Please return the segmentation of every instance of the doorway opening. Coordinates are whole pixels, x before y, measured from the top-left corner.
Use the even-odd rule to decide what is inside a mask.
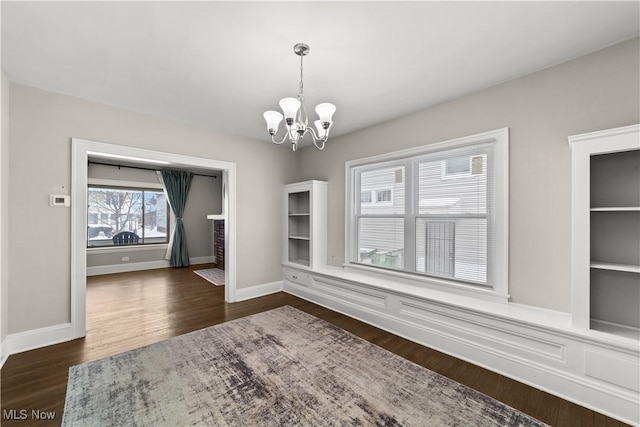
[[[235,163],[125,146],[72,138],[72,174],[71,245],[71,322],[73,338],[86,336],[86,271],[87,267],[86,256],[88,161],[91,153],[166,162],[166,167],[187,169],[194,168],[222,171],[222,218],[225,224],[224,233],[225,302],[235,302],[236,278],[236,169]]]

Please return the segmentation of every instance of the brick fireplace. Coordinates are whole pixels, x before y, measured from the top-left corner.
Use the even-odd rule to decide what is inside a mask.
[[[225,245],[225,239],[224,220],[214,220],[214,247],[215,245],[214,261],[217,267],[224,270],[224,265],[225,255],[224,251]]]

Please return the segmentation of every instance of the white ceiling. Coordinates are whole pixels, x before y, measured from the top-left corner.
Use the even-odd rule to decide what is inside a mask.
[[[299,58],[293,52],[293,45],[302,40],[312,47],[304,62],[304,86],[309,113],[318,102],[333,102],[337,107],[331,134],[339,135],[392,119],[562,62],[639,35],[640,2],[277,2],[3,2],[2,7],[2,67],[9,79],[19,83],[128,109],[202,125],[222,132],[268,141],[262,113],[268,109],[278,109],[278,99],[298,94]]]

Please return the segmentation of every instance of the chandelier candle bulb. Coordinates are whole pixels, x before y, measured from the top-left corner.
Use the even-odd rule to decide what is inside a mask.
[[[287,138],[292,145],[293,151],[296,151],[300,141],[307,134],[311,135],[314,146],[320,150],[324,149],[326,141],[328,140],[329,130],[333,123],[332,117],[336,110],[335,104],[329,103],[322,103],[317,105],[315,110],[319,117],[314,123],[317,131],[313,129],[313,126],[308,126],[308,115],[304,104],[303,79],[303,57],[309,53],[309,46],[303,43],[299,43],[294,46],[294,51],[300,58],[300,75],[299,90],[297,98],[283,98],[278,102],[284,114],[273,111],[266,111],[263,115],[267,125],[267,130],[271,137],[272,142],[278,145],[284,143]],[[284,135],[280,141],[275,140],[275,135],[278,131],[279,124],[284,117],[287,128]]]

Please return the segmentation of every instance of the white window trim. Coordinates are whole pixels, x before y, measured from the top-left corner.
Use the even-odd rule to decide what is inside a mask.
[[[509,128],[502,128],[497,130],[393,152],[345,162],[345,257],[343,268],[359,270],[378,277],[401,277],[410,281],[421,287],[444,290],[469,296],[508,302],[508,285],[509,196]],[[488,290],[456,282],[428,277],[370,267],[350,262],[349,255],[355,251],[356,240],[355,233],[355,201],[354,197],[355,167],[376,163],[381,164],[437,151],[483,142],[484,141],[494,141],[494,149],[495,191],[494,198],[496,211],[494,217],[495,243],[493,265],[494,279],[493,288]]]
[[[128,187],[135,188],[154,189],[158,189],[162,190],[163,188],[162,184],[158,183],[148,182],[131,181],[108,179],[88,178],[87,183],[89,185],[99,186]]]
[[[168,247],[168,243],[159,243],[157,244],[135,245],[111,246],[103,246],[87,247],[86,250],[88,254],[102,254],[118,252],[129,252],[148,251],[161,250],[166,251]]]

